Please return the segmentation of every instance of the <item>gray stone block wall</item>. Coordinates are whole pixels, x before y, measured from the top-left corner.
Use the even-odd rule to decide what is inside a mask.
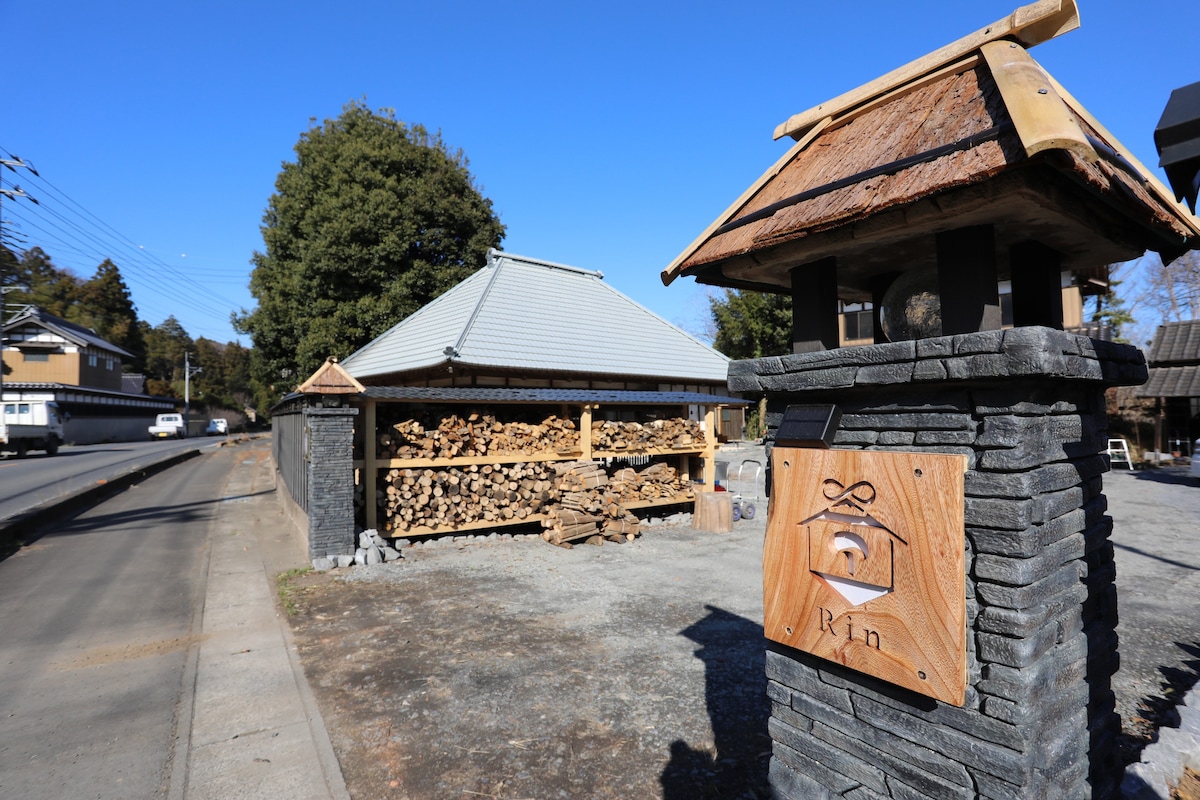
[[[354,418],[358,412],[355,408],[315,408],[304,408],[305,423],[308,431],[308,505],[309,557],[314,558],[330,555],[353,554],[356,550],[353,495],[353,438]]]
[[[834,448],[947,452],[967,454],[965,518],[968,689],[965,708],[946,705],[775,643],[766,657],[774,753],[770,780],[777,798],[894,798],[1022,800],[1116,798],[1122,776],[1114,745],[1120,729],[1110,680],[1117,667],[1115,569],[1101,476],[1107,469],[1104,388],[1145,382],[1146,366],[1139,350],[1045,328],[1033,327],[737,362],[730,366],[730,390],[767,394],[769,441],[788,404],[836,403],[843,412]]]

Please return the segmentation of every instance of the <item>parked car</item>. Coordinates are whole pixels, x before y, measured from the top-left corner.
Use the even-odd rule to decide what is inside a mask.
[[[209,421],[206,430],[207,435],[226,435],[228,432],[228,423],[226,419],[222,418],[214,418]]]
[[[148,431],[152,439],[167,438],[185,438],[187,433],[185,423],[182,415],[178,413],[157,414],[155,425],[149,427]]]

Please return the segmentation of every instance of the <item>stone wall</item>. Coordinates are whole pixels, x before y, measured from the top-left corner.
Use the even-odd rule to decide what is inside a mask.
[[[353,481],[353,426],[357,408],[304,408],[305,423],[308,430],[308,500],[307,507],[309,552],[310,558],[354,553],[356,548],[354,528]]]
[[[1117,668],[1115,569],[1101,476],[1107,469],[1104,387],[1144,383],[1147,371],[1140,351],[1038,326],[736,362],[730,365],[730,391],[767,394],[769,441],[788,404],[835,403],[843,413],[833,447],[962,453],[968,455],[965,519],[968,690],[964,708],[943,704],[779,644],[767,654],[768,692],[772,701],[772,785],[778,797],[811,800],[819,798],[984,798],[1014,800],[1116,797],[1122,776],[1114,745],[1120,726],[1109,681]]]

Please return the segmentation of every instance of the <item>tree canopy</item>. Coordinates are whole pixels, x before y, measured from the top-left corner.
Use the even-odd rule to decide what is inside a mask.
[[[711,296],[710,307],[715,329],[713,348],[733,359],[746,359],[785,354],[792,352],[792,303],[789,295],[726,289],[723,296]]]
[[[488,248],[499,246],[505,229],[468,171],[466,157],[418,124],[410,126],[396,119],[392,110],[371,111],[362,103],[350,102],[339,116],[304,131],[295,147],[296,161],[283,164],[261,225],[266,252],[254,253],[250,289],[258,307],[235,316],[235,327],[253,337],[252,374],[260,385],[275,387],[276,395],[305,379],[329,356],[346,357],[484,265]]]

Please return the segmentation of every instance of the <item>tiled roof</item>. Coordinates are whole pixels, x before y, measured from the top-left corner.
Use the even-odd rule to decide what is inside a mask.
[[[553,404],[648,405],[747,405],[748,401],[738,398],[691,392],[666,392],[572,389],[437,387],[371,386],[364,389],[363,396],[379,400],[414,402],[475,402],[493,404],[500,403]]]
[[[1148,381],[1136,391],[1136,395],[1144,397],[1200,397],[1200,366],[1191,365],[1189,366],[1161,367],[1150,367]]]
[[[1150,366],[1189,364],[1200,364],[1200,320],[1160,324],[1155,335],[1148,359]]]
[[[601,273],[492,250],[485,267],[344,360],[341,365],[354,377],[361,379],[425,369],[443,364],[589,375],[624,376],[676,382],[725,382],[729,359],[604,283]]]
[[[5,331],[14,331],[24,326],[33,325],[47,330],[79,346],[92,347],[117,354],[129,358],[133,357],[130,353],[98,336],[93,330],[50,314],[39,308],[31,306],[5,323],[4,327]],[[22,343],[19,339],[15,341],[12,335],[8,334],[9,346],[18,346]]]

